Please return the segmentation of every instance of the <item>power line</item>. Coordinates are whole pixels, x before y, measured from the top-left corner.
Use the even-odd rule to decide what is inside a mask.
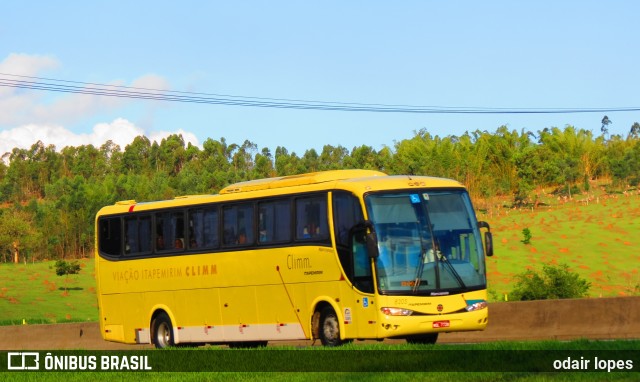
[[[458,107],[382,104],[335,102],[242,96],[208,93],[202,93],[155,89],[74,81],[0,73],[0,86],[22,89],[103,96],[122,98],[217,105],[271,108],[309,110],[359,112],[397,113],[446,114],[555,114],[629,112],[640,111],[640,107],[565,108],[500,108],[478,107]]]

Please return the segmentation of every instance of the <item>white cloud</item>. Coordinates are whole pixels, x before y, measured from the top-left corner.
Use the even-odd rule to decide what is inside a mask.
[[[165,79],[160,76],[152,74],[148,74],[138,78],[132,82],[131,87],[139,88],[144,89],[165,90],[169,90],[169,84]]]
[[[40,140],[45,146],[54,145],[58,151],[67,146],[77,146],[90,144],[98,148],[110,139],[123,150],[136,136],[145,135],[152,141],[158,142],[172,134],[182,134],[184,140],[198,147],[199,143],[195,135],[181,129],[175,132],[153,132],[146,134],[142,129],[125,119],[119,118],[110,123],[102,123],[95,125],[90,134],[77,134],[59,125],[42,125],[30,124],[7,130],[0,131],[0,156],[5,153],[10,152],[15,148],[27,149]]]
[[[16,76],[2,76],[2,79],[9,80],[29,81],[31,79],[17,76],[36,76],[40,71],[57,67],[58,63],[54,58],[45,56],[20,54],[12,53],[0,62],[0,73],[5,74],[11,74]],[[37,92],[22,91],[18,88],[5,86],[0,86],[0,125],[6,122],[17,121],[29,114],[38,99]]]
[[[17,148],[27,149],[40,140],[46,145],[54,145],[58,151],[67,146],[91,145],[98,147],[110,140],[124,149],[136,136],[145,135],[152,141],[159,141],[172,134],[182,134],[185,141],[199,146],[199,142],[195,135],[181,129],[174,132],[145,130],[124,118],[118,118],[108,123],[100,123],[94,126],[90,133],[74,133],[64,126],[88,117],[95,118],[98,113],[112,112],[133,102],[139,103],[145,101],[124,98],[68,93],[53,94],[48,92],[0,86],[0,142],[0,156]],[[41,71],[56,68],[59,64],[54,57],[12,53],[0,62],[0,80],[46,81],[39,79],[31,79],[17,76],[37,77]],[[151,73],[139,77],[127,85],[122,81],[113,81],[108,85],[127,86],[138,88],[165,90],[170,88],[168,82],[162,77]],[[156,103],[148,101],[151,105],[148,109],[153,109]]]
[[[32,55],[17,53],[12,53],[7,56],[7,58],[0,62],[0,72],[13,74],[23,76],[33,76],[42,70],[55,68],[59,66],[58,60],[52,57],[39,55]]]
[[[37,90],[23,89],[14,87],[0,86],[0,126],[17,126],[31,124],[45,125],[74,123],[91,116],[101,113],[111,112],[134,102],[138,104],[145,101],[138,99],[75,93],[60,93]],[[18,77],[23,76],[37,77],[39,72],[57,67],[58,63],[53,57],[12,53],[0,62],[0,79],[14,81],[46,82],[58,85],[67,85],[81,87],[83,84],[54,82],[45,79]],[[168,90],[169,86],[168,82],[160,76],[152,74],[146,74],[135,79],[129,84],[120,80],[115,80],[105,84],[105,89],[114,90],[113,86],[125,86],[149,89]],[[100,85],[90,85],[95,88]]]

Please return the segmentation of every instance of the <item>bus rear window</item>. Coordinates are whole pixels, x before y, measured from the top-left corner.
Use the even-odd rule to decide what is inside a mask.
[[[99,220],[99,250],[100,252],[110,256],[121,256],[122,227],[121,220],[118,216],[114,218],[103,218]]]

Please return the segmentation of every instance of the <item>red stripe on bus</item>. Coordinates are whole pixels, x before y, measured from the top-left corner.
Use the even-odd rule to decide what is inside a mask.
[[[135,205],[131,205],[129,209],[129,212],[133,212]]]

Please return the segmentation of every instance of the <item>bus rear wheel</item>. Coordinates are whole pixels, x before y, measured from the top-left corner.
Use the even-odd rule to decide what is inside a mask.
[[[427,333],[429,334],[425,334],[408,337],[406,339],[407,343],[412,344],[435,344],[437,341],[438,337],[438,333]]]
[[[333,308],[327,306],[322,309],[320,313],[319,331],[319,335],[322,345],[332,347],[341,345],[345,342],[340,337],[340,327],[338,317]]]
[[[161,349],[168,347],[175,346],[175,341],[174,337],[173,328],[169,317],[165,312],[161,312],[153,319],[152,324],[152,339],[151,337],[152,342],[156,348]]]

